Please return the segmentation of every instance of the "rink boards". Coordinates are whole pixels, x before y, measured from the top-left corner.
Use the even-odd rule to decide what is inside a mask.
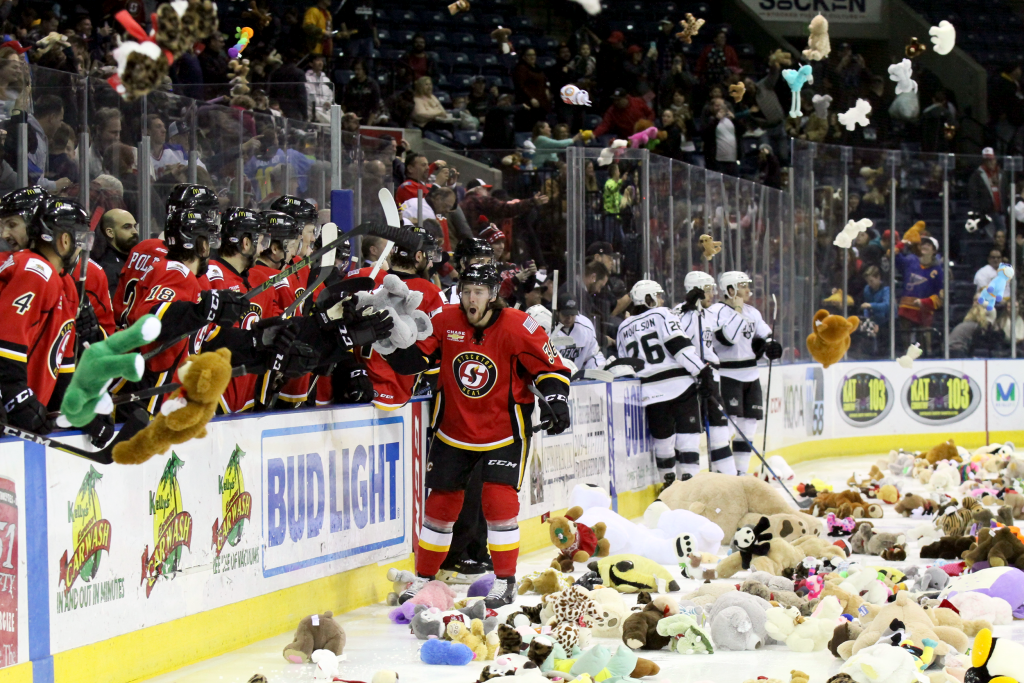
[[[383,578],[387,567],[411,568],[410,554],[422,513],[428,403],[418,401],[391,413],[365,406],[214,420],[207,438],[188,443],[139,467],[100,466],[17,440],[0,440],[0,666],[0,681],[129,681],[150,676],[290,630],[302,616],[332,608],[337,613],[383,600],[391,585]],[[1024,361],[917,362],[911,370],[891,362],[776,366],[772,371],[768,448],[794,461],[841,454],[924,448],[950,437],[968,448],[996,440],[1024,441]],[[572,388],[573,429],[565,434],[535,438],[520,494],[524,552],[548,545],[540,514],[564,508],[573,485],[584,482],[608,488],[622,515],[638,516],[652,499],[655,474],[637,380],[577,383]]]

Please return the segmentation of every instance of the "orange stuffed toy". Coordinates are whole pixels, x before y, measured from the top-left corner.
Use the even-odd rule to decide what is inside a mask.
[[[906,233],[904,236],[904,241],[914,244],[919,244],[926,225],[924,221],[917,221]]]
[[[850,346],[850,334],[857,329],[860,323],[860,319],[854,315],[847,318],[836,315],[831,315],[825,310],[819,310],[815,315],[813,321],[813,333],[806,338],[807,347],[813,359],[821,364],[826,368],[842,359]]]
[[[184,443],[194,438],[204,438],[207,434],[206,425],[214,415],[219,401],[230,381],[232,373],[231,353],[226,347],[213,352],[202,353],[191,358],[178,369],[178,376],[182,385],[163,405],[160,412],[148,426],[130,439],[115,446],[113,450],[113,460],[120,464],[141,464],[156,455],[164,453],[173,445]]]

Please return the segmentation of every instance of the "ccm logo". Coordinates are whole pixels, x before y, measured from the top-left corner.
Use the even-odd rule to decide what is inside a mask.
[[[517,466],[517,463],[515,463],[503,460],[489,460],[487,465],[502,466],[513,467],[513,468]]]

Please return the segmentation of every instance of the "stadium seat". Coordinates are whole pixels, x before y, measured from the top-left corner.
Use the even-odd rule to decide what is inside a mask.
[[[486,54],[479,54],[474,57],[474,64],[482,69],[488,67],[494,67],[499,66],[499,62],[498,58],[495,54],[490,53]]]
[[[473,13],[467,12],[456,15],[457,16],[453,17],[455,23],[462,25],[466,25],[475,26],[478,22],[476,17]]]
[[[382,58],[386,60],[391,60],[396,61],[401,59],[405,53],[405,50],[397,49],[386,49],[382,51]]]
[[[412,39],[415,34],[415,31],[404,29],[399,30],[395,30],[391,32],[391,43],[399,46],[406,47],[411,45]]]
[[[469,33],[453,33],[450,37],[451,45],[460,49],[469,46],[475,46],[477,42],[473,35]]]
[[[529,17],[523,16],[510,17],[508,26],[514,30],[520,30],[518,31],[533,29],[534,27],[532,20]]]
[[[390,11],[391,21],[401,24],[416,24],[418,20],[415,12],[408,9],[394,9]]]
[[[547,69],[555,65],[557,61],[555,57],[547,56],[539,57],[537,61],[537,65],[542,69]]]
[[[511,39],[514,46],[518,49],[534,46],[532,40],[529,36],[523,35],[519,35],[513,34]]]
[[[495,27],[500,26],[506,26],[507,24],[503,16],[498,14],[487,14],[482,17],[481,23],[487,26]]]
[[[452,67],[459,65],[471,65],[472,62],[466,53],[459,52],[443,52],[441,56],[440,62]]]
[[[430,31],[423,34],[429,46],[441,46],[446,44],[448,40],[447,36],[444,32],[438,31]]]
[[[525,142],[531,138],[531,132],[516,132],[514,135],[515,139],[515,143],[517,148],[522,148],[525,144]]]
[[[382,8],[378,8],[374,10],[374,15],[377,22],[384,22],[388,21],[388,11]],[[378,32],[379,35],[379,29]]]
[[[586,129],[592,130],[600,124],[602,120],[602,116],[597,114],[586,114],[583,118],[583,128]]]
[[[453,74],[449,82],[453,88],[461,90],[469,90],[474,79],[474,76],[469,74]]]
[[[441,105],[446,108],[450,108],[452,103],[452,99],[448,92],[441,90],[434,93]]]
[[[340,69],[335,71],[333,79],[336,84],[342,86],[346,85],[354,75],[354,72],[350,70],[344,70]]]
[[[560,43],[558,40],[549,36],[542,36],[535,41],[535,47],[540,50],[549,51],[553,51],[557,49]]]
[[[478,131],[455,131],[455,140],[461,145],[465,147],[475,147],[479,145],[482,139],[482,133]]]
[[[378,28],[378,38],[382,44],[388,44],[392,39],[392,33],[389,29],[383,28]]]
[[[431,11],[430,10],[420,13],[420,18],[424,23],[424,25],[433,26],[447,24],[451,16],[449,12]]]

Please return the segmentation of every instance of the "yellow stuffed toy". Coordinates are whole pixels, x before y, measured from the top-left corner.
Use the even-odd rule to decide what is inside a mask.
[[[813,359],[821,364],[826,368],[842,359],[850,346],[850,334],[857,329],[860,323],[860,319],[854,315],[847,318],[836,315],[831,315],[825,310],[819,310],[815,315],[813,321],[813,333],[809,335],[806,340],[807,347]]]
[[[196,438],[204,438],[207,434],[206,425],[214,415],[219,401],[231,379],[232,371],[230,350],[222,348],[216,351],[199,354],[182,365],[177,372],[182,385],[163,405],[160,412],[148,426],[130,439],[115,446],[113,450],[113,460],[120,464],[140,464],[155,456],[166,452],[172,445],[181,444]]]

